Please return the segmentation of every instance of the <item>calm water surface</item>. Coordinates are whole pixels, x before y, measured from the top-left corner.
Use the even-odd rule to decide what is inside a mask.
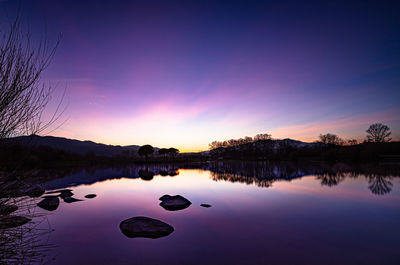
[[[251,164],[237,163],[192,168],[154,166],[147,168],[157,174],[150,180],[142,180],[137,172],[146,168],[132,167],[75,172],[43,184],[48,191],[63,188],[73,189],[74,197],[85,201],[69,203],[62,202],[54,212],[48,212],[37,207],[36,211],[45,214],[46,221],[39,225],[44,229],[50,228],[46,241],[52,246],[44,258],[51,264],[246,264],[400,264],[400,183],[398,174],[384,171],[384,165],[377,174],[364,168],[364,173],[358,173],[341,166],[335,169],[300,169],[287,166],[273,166],[265,164]],[[167,237],[157,239],[137,238],[127,238],[119,229],[120,222],[135,216],[145,216],[161,220],[173,226],[175,231]],[[158,198],[165,194],[180,194],[193,202],[189,208],[179,211],[167,211],[160,207]],[[156,173],[171,169],[178,170],[176,176],[162,176]],[[85,199],[84,195],[95,193],[97,198]],[[212,204],[211,208],[200,207],[202,203]]]

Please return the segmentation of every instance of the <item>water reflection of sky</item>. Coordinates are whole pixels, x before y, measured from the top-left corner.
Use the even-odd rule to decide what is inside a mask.
[[[180,174],[174,177],[157,175],[150,182],[136,178],[120,178],[73,186],[74,197],[81,198],[90,193],[98,194],[96,198],[69,204],[61,203],[57,210],[49,214],[48,219],[53,230],[49,240],[58,246],[50,255],[57,255],[53,264],[231,264],[366,264],[398,264],[400,260],[398,253],[399,238],[400,202],[399,178],[391,178],[392,191],[382,196],[373,194],[369,189],[368,179],[361,175],[356,178],[344,178],[337,186],[323,186],[317,175],[310,175],[288,181],[277,181],[267,188],[235,182],[215,181],[208,170],[190,169],[179,169]],[[119,222],[134,216],[146,216],[159,219],[173,226],[176,230],[170,235],[160,239],[126,238],[119,229]],[[170,212],[160,207],[158,198],[164,194],[179,194],[189,199],[193,204],[185,210]],[[213,206],[207,209],[200,207],[200,203],[208,203]]]

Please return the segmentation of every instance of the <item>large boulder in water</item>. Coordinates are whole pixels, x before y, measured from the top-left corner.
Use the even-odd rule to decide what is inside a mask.
[[[191,205],[191,202],[187,199],[180,195],[171,196],[169,195],[164,195],[158,199],[162,201],[160,204],[164,209],[171,211],[181,210],[187,208]]]
[[[168,224],[163,222],[159,220],[141,216],[138,216],[125,220],[120,223],[120,229],[122,233],[126,236],[130,238],[141,237],[149,238],[153,238],[153,239],[162,237],[167,236],[173,232],[174,228]]]
[[[59,205],[59,198],[56,196],[45,196],[44,199],[37,204],[40,208],[50,211],[53,211],[57,209]]]
[[[21,216],[12,216],[9,215],[5,216],[0,216],[0,229],[5,229],[17,227],[25,224],[32,220],[28,218]]]

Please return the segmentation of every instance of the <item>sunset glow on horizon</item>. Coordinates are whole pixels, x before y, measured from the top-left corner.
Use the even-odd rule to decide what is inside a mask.
[[[224,3],[195,1],[147,2],[125,2],[87,1],[78,4],[41,0],[37,1],[22,1],[23,24],[29,26],[34,37],[39,39],[46,24],[47,37],[52,41],[60,31],[63,36],[52,63],[46,71],[43,81],[58,85],[57,90],[46,115],[53,113],[62,94],[66,90],[63,107],[67,107],[60,120],[64,124],[49,135],[116,145],[137,145],[150,144],[157,147],[176,147],[182,152],[207,150],[210,142],[255,135],[261,133],[271,133],[273,138],[289,138],[309,142],[316,141],[320,133],[334,133],[345,139],[364,139],[366,130],[371,123],[382,122],[391,128],[393,140],[400,140],[400,21],[396,10],[384,2],[355,2],[340,4],[318,2],[311,4],[264,2],[230,2]],[[16,13],[18,1],[0,1],[0,17]]]

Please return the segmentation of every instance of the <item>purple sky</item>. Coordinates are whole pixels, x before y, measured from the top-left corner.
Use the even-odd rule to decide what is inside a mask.
[[[366,130],[371,123],[382,122],[390,126],[395,138],[400,139],[400,28],[399,3],[386,1],[346,1],[326,3],[311,1],[300,5],[296,2],[184,1],[36,1],[22,1],[22,14],[24,25],[28,25],[34,37],[38,39],[47,27],[47,37],[54,41],[59,31],[64,35],[52,63],[46,72],[44,80],[58,84],[55,99],[48,111],[52,111],[61,92],[66,88],[66,97],[64,103],[68,105],[62,119],[67,121],[51,135],[114,144],[150,144],[160,147],[174,146],[184,151],[206,150],[210,141],[244,137],[267,132],[278,138],[292,138],[307,141],[315,141],[320,133],[335,133],[344,138],[364,139]],[[17,9],[16,1],[0,1],[0,17],[13,16]],[[2,29],[6,24],[2,18]]]

